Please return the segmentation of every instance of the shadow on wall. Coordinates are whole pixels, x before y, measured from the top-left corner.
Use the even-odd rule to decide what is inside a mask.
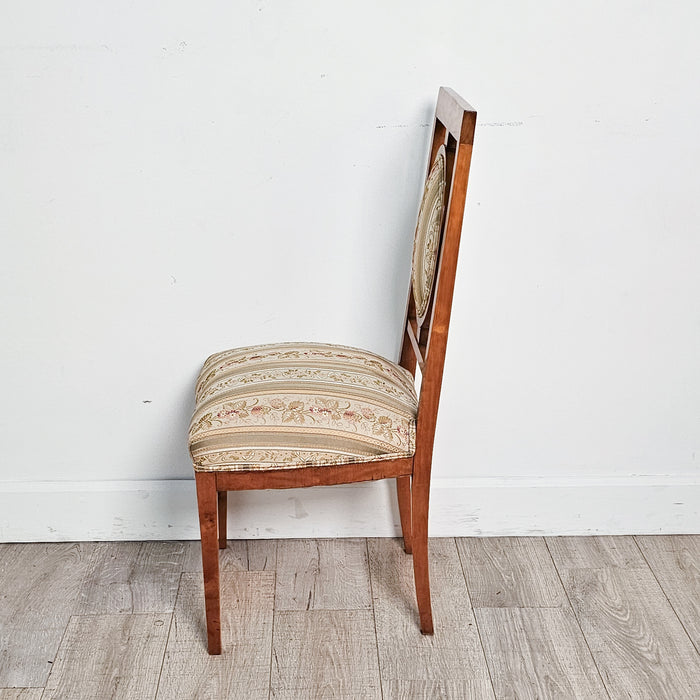
[[[158,471],[164,475],[160,478],[169,479],[186,479],[193,478],[193,469],[188,450],[188,429],[194,407],[194,397],[196,380],[200,370],[198,365],[188,380],[179,389],[177,397],[169,408],[170,412],[164,417],[164,429],[158,439],[154,439],[153,444],[158,446],[151,454],[152,463],[161,467]],[[202,364],[205,358],[201,359]]]
[[[331,486],[323,486],[295,489],[230,492],[228,498],[228,535],[230,539],[249,538],[328,537],[330,522],[338,537],[372,536],[386,536],[387,532],[393,530],[395,537],[401,534],[398,508],[393,479],[383,481]],[[368,509],[368,501],[373,507]]]
[[[427,169],[428,152],[434,115],[434,102],[426,101],[404,125],[377,125],[377,129],[401,133],[402,138],[385,140],[381,147],[381,157],[376,158],[381,167],[376,167],[372,179],[372,186],[365,189],[367,218],[361,224],[362,230],[374,232],[373,254],[380,254],[374,263],[379,282],[376,297],[367,300],[368,308],[358,308],[354,316],[355,324],[348,330],[360,338],[383,338],[381,347],[364,347],[384,355],[394,361],[398,360],[402,339],[402,329],[408,292],[413,241],[421,195]],[[387,228],[377,230],[377,222],[371,212],[385,212]],[[358,246],[370,243],[358,236]],[[368,317],[373,327],[371,333],[367,333]],[[350,339],[349,344],[363,345]]]

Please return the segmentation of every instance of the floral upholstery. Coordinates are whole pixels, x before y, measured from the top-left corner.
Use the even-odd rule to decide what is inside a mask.
[[[189,430],[190,453],[197,471],[235,471],[330,465],[407,457],[415,452],[415,420],[417,412],[417,399],[412,375],[400,366],[370,352],[338,345],[286,343],[248,347],[222,352],[208,357],[197,381],[196,406]]]
[[[419,212],[414,242],[412,265],[412,285],[417,317],[422,318],[427,310],[434,278],[445,204],[446,166],[446,154],[444,144],[438,151],[426,182]]]

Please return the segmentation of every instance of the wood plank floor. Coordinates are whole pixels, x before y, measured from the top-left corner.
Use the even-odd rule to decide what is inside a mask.
[[[235,541],[221,555],[223,655],[211,658],[206,651],[200,552],[197,542],[0,544],[0,700],[132,698],[136,699],[219,698],[271,699],[336,698],[353,699],[511,698],[695,700],[700,697],[700,535],[664,536],[433,539],[429,548],[436,635],[423,637],[418,630],[411,557],[403,552],[400,540],[384,539]]]

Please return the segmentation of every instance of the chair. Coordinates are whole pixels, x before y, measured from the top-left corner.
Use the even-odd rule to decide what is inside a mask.
[[[291,488],[395,478],[405,552],[412,553],[421,632],[433,634],[428,563],[428,506],[432,454],[476,116],[476,112],[450,88],[439,89],[425,190],[419,213],[413,255],[411,281],[399,364],[363,350],[341,346],[301,343],[256,346],[221,352],[207,359],[197,382],[195,410],[190,427],[189,444],[195,471],[201,538],[208,645],[209,654],[221,654],[219,563],[218,550],[226,547],[227,492],[234,490]],[[416,365],[422,373],[419,398],[414,387]]]

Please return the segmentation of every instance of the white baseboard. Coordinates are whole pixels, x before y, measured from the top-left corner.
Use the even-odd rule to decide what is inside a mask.
[[[700,477],[672,475],[630,477],[495,478],[435,479],[431,490],[430,536],[663,534],[700,533]],[[0,541],[154,540],[195,539],[199,537],[194,480],[146,481],[60,482],[0,482]],[[290,490],[229,493],[229,538],[393,536],[401,534],[392,480],[384,482]]]

